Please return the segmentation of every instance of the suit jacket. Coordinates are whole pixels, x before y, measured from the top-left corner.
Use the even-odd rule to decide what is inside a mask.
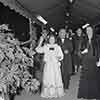
[[[67,38],[63,41],[65,42],[63,44],[60,38],[56,39],[58,40],[58,44],[60,45],[64,54],[64,58],[62,62],[62,72],[64,75],[68,75],[72,73],[72,61],[71,54],[73,50],[73,48],[72,41]],[[68,54],[65,54],[64,51],[67,50],[68,50]]]

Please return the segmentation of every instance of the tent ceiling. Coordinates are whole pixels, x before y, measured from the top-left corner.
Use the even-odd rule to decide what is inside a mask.
[[[21,5],[27,9],[32,16],[36,16],[34,15],[39,14],[46,19],[49,23],[49,24],[55,28],[59,28],[59,26],[63,26],[65,23],[65,13],[67,4],[66,0],[17,0]],[[82,24],[85,22],[83,21],[88,21],[92,23],[93,24],[97,24],[99,22],[100,18],[99,15],[100,17],[100,0],[76,0],[75,4],[73,5],[72,12],[72,23],[75,27],[76,26],[80,24]],[[10,1],[15,2],[16,0],[1,0],[0,1]],[[26,15],[28,15],[27,13]]]

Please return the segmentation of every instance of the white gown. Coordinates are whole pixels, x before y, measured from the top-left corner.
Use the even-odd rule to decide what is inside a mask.
[[[4,98],[0,97],[0,100],[4,100]]]
[[[5,100],[3,96],[0,95],[0,100]]]
[[[58,44],[50,45],[52,44],[48,44],[46,45],[42,46],[44,47],[37,47],[36,50],[38,53],[44,53],[44,58],[45,64],[43,72],[43,84],[42,88],[41,97],[48,98],[54,98],[64,96],[64,92],[62,80],[61,71],[60,67],[61,65],[59,61],[63,59],[63,54],[61,49],[60,46],[56,45]],[[54,50],[50,50],[51,47],[51,49],[54,48]]]

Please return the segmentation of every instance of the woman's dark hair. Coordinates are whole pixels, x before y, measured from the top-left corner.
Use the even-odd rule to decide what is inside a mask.
[[[47,38],[48,42],[47,40],[48,44],[49,42],[50,37],[54,37],[55,39],[55,44],[57,42],[57,38],[55,34],[56,33],[51,32],[53,33],[48,34]]]
[[[78,27],[76,30],[76,31],[80,29],[83,31],[81,27]]]

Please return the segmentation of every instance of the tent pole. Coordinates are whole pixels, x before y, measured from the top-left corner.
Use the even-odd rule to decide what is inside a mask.
[[[30,17],[29,20],[29,27],[30,31],[29,29],[30,39],[32,35],[32,21]]]

